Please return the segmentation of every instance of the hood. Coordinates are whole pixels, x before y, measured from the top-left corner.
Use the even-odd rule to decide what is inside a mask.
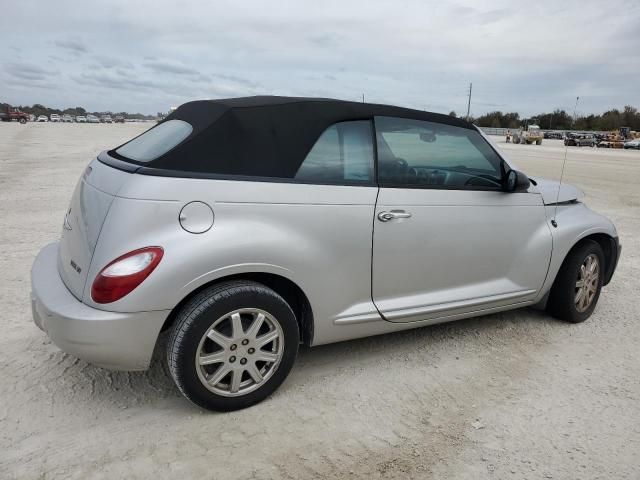
[[[541,194],[545,205],[568,202],[575,200],[581,200],[584,196],[584,192],[575,186],[563,182],[558,196],[558,190],[559,182],[538,177],[529,177],[537,183],[537,189]]]

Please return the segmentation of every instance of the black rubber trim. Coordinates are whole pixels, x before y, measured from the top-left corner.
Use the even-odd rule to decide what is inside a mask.
[[[611,258],[616,259],[607,265],[607,269],[603,281],[603,285],[609,284],[617,267],[618,262],[621,254],[622,247],[619,242],[619,237],[613,237],[610,242],[611,243],[612,253]]]
[[[100,162],[114,168],[130,173],[136,173],[142,168],[138,165],[117,159],[111,156],[107,151],[103,151],[97,157]]]

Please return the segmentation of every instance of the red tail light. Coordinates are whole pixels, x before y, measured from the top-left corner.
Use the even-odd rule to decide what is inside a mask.
[[[111,303],[127,295],[143,282],[152,272],[159,263],[163,256],[163,249],[159,247],[146,247],[128,253],[119,257],[103,268],[94,280],[91,291],[91,297],[97,303]]]

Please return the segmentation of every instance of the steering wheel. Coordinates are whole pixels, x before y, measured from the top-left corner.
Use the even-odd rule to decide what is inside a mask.
[[[501,183],[496,179],[488,175],[480,174],[476,174],[467,179],[464,185],[467,186],[487,186],[492,187],[497,186],[501,186]]]

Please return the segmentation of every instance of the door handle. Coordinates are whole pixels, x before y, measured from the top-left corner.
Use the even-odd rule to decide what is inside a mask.
[[[413,215],[403,210],[393,210],[389,211],[383,211],[379,212],[377,216],[378,220],[383,222],[387,222],[393,219],[405,218],[409,218]]]

